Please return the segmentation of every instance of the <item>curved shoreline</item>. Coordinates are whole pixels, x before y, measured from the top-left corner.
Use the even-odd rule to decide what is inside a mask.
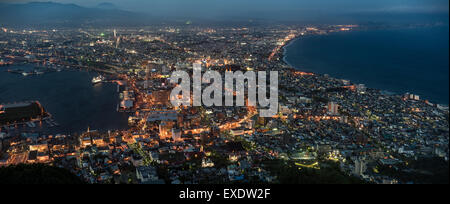
[[[57,96],[59,94],[50,94],[50,96],[45,92],[29,95],[25,93],[22,93],[12,100],[5,100],[4,102],[11,103],[15,101],[24,101],[20,98],[30,98],[33,100],[38,100],[43,103],[44,107],[52,114],[54,120],[59,123],[59,127],[47,130],[35,129],[35,131],[47,134],[76,134],[84,132],[89,126],[100,131],[115,130],[124,130],[128,128],[127,123],[128,116],[121,113],[116,113],[116,105],[120,102],[115,86],[108,85],[99,87],[88,86],[75,87],[72,83],[69,87],[81,88],[80,91],[75,95],[81,95],[85,92],[84,88],[88,88],[87,93],[99,93],[95,96],[97,100],[105,96],[109,96],[111,92],[114,96],[117,93],[117,97],[111,96],[111,99],[106,99],[103,101],[95,102],[95,105],[90,105],[91,108],[76,109],[77,106],[68,110],[62,104],[54,103],[52,97],[53,96]],[[13,75],[17,78],[22,78],[25,80],[42,81],[42,78],[49,79],[57,78],[54,74],[57,74],[58,79],[61,75],[65,76],[69,74],[72,79],[73,73],[77,73],[74,80],[79,81],[79,84],[90,83],[92,74],[96,75],[98,73],[94,71],[79,69],[65,69],[60,72],[54,72],[46,74],[27,77],[24,77],[7,72],[0,71],[0,78],[4,77],[7,78]],[[95,110],[94,118],[85,125],[82,123],[78,123],[87,113],[91,113],[91,110]],[[77,100],[63,100],[65,103],[84,104],[85,99],[81,99]],[[113,117],[115,118],[106,122],[102,121],[100,116],[101,114]],[[96,104],[107,104],[109,108],[106,110],[102,110],[102,106]],[[83,114],[73,116],[76,110]],[[43,89],[50,85],[42,85]],[[66,91],[58,91],[58,93],[66,93]],[[7,97],[0,98],[0,99],[1,102]],[[16,66],[20,67],[23,65],[14,65],[10,67]],[[63,89],[65,88],[57,88],[53,90]],[[115,128],[110,128],[116,125],[118,126]],[[63,82],[55,82],[56,84]]]
[[[287,44],[282,47],[283,52],[282,55],[282,60],[283,62],[297,70],[302,71],[297,67],[288,62],[287,57],[287,47],[291,46],[292,44],[301,39],[302,36],[298,36],[300,37],[297,37],[288,42]]]
[[[310,34],[306,36],[299,36],[293,39],[287,43],[282,48],[283,52],[281,54],[281,61],[289,66],[294,69],[300,71],[304,72],[313,73],[317,75],[328,75],[333,78],[338,79],[340,79],[326,73],[323,74],[313,71],[307,71],[303,70],[298,66],[295,65],[291,63],[287,60],[288,47],[293,45],[295,43],[303,38],[310,36],[319,36],[317,35],[312,35]],[[394,91],[383,89],[368,87],[369,88],[381,91],[390,95],[394,95],[401,96],[406,93],[408,92],[402,93],[397,92],[399,91]],[[430,99],[427,97],[426,99],[425,97],[420,100],[422,101],[435,101],[432,103],[446,106],[450,106],[449,105],[448,103],[436,102],[434,102],[439,100]],[[353,80],[350,80],[351,83],[354,83]],[[354,31],[349,31],[352,32],[356,32]]]

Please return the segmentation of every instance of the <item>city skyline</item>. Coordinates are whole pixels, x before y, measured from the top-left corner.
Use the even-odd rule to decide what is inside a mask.
[[[64,0],[31,3],[0,0],[0,184],[84,183],[89,184],[197,184],[206,190],[171,189],[169,198],[213,201],[232,198],[237,195],[260,201],[286,196],[287,191],[270,191],[275,184],[449,184],[449,43],[448,0],[382,0],[378,1],[346,0],[291,0],[269,1],[231,0],[227,1],[211,0],[100,1]],[[263,184],[261,189],[208,189],[204,186],[212,184]]]

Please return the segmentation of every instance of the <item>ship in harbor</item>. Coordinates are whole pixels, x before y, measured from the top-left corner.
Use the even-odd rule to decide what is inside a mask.
[[[41,75],[45,73],[42,71],[34,70],[30,72],[25,72],[25,71],[21,73],[23,76],[36,75]]]
[[[101,83],[106,79],[101,75],[97,77],[94,77],[92,80],[93,85],[94,84]]]

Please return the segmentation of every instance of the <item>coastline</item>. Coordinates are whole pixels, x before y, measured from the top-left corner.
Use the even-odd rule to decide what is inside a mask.
[[[282,47],[283,52],[281,54],[281,58],[284,63],[297,70],[301,71],[303,70],[301,70],[295,66],[288,62],[287,57],[287,47],[291,46],[294,43],[299,40],[302,40],[300,39],[304,36],[299,36],[291,40]]]
[[[309,71],[303,70],[302,69],[302,68],[295,65],[291,63],[287,60],[288,47],[293,45],[295,43],[300,40],[302,40],[306,37],[311,36],[317,36],[317,34],[307,34],[309,35],[298,36],[291,40],[279,50],[283,50],[284,51],[280,52],[280,57],[281,61],[293,69],[304,72],[316,74],[314,75],[321,75],[321,76],[325,75],[329,75],[329,77],[336,79],[341,79],[327,73],[322,73],[322,74],[317,72],[308,70]],[[368,88],[380,91],[381,92],[391,95],[400,96],[402,96],[409,93],[410,92],[399,93],[398,91],[394,91],[385,89],[373,88],[369,86]],[[448,106],[450,105],[447,103],[438,102],[433,104],[438,105],[449,107]],[[427,96],[427,98],[422,98],[419,100],[423,101],[427,101],[430,102],[430,100]],[[351,32],[358,32],[361,30],[357,30],[355,31],[348,31]],[[354,84],[353,80],[348,80],[353,84]],[[435,99],[430,99],[433,100]]]
[[[48,112],[52,114],[52,119],[58,122],[59,126],[42,132],[52,134],[62,133],[67,134],[81,133],[88,127],[102,131],[118,129],[122,130],[127,128],[127,116],[116,111],[117,104],[120,103],[118,93],[115,85],[109,84],[98,86],[93,86],[91,81],[92,76],[96,76],[99,72],[80,69],[65,69],[60,72],[53,72],[40,75],[24,76],[5,71],[0,71],[0,80],[10,78],[19,79],[33,88],[27,89],[23,91],[8,80],[3,81],[0,84],[6,84],[5,89],[0,90],[4,94],[0,99],[0,104],[18,102],[30,100],[36,100],[40,101]],[[66,88],[54,88],[66,83],[64,81],[70,81]],[[93,118],[85,122],[79,122],[86,117]],[[109,119],[104,122],[101,115],[106,115]],[[11,67],[17,66],[19,67],[27,65],[12,65]],[[24,93],[15,96],[15,92]],[[36,83],[41,83],[37,86],[31,86]],[[9,88],[17,91],[7,91]],[[44,90],[52,90],[46,92]],[[34,131],[42,131],[37,129]],[[72,90],[79,90],[74,92]],[[67,97],[60,97],[62,95]]]

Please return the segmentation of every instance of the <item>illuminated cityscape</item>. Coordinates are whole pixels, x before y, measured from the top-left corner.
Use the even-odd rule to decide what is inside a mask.
[[[58,131],[64,126],[46,104],[36,98],[19,101],[11,100],[0,100],[0,166],[4,168],[19,165],[43,164],[67,170],[83,182],[92,184],[223,184],[333,183],[378,184],[435,183],[428,175],[436,173],[421,169],[423,162],[434,167],[446,163],[448,174],[449,139],[448,106],[436,104],[415,94],[393,94],[345,79],[298,69],[285,62],[286,47],[299,39],[385,28],[378,25],[358,24],[327,24],[203,25],[188,21],[182,24],[141,26],[57,27],[37,28],[0,25],[0,72],[27,80],[59,73],[89,73],[89,80],[82,82],[91,89],[105,91],[107,86],[117,95],[117,106],[111,108],[117,114],[124,116],[125,120],[105,117],[96,121],[124,120],[125,127],[96,129],[92,123],[77,131]],[[247,104],[242,107],[172,106],[170,93],[177,85],[170,82],[171,72],[178,71],[192,72],[195,66],[200,67],[203,73],[211,69],[222,74],[233,71],[279,71],[279,103],[278,114],[268,118],[259,116],[259,107]],[[87,99],[79,106],[88,106],[91,101]],[[440,182],[449,183],[444,178]]]

